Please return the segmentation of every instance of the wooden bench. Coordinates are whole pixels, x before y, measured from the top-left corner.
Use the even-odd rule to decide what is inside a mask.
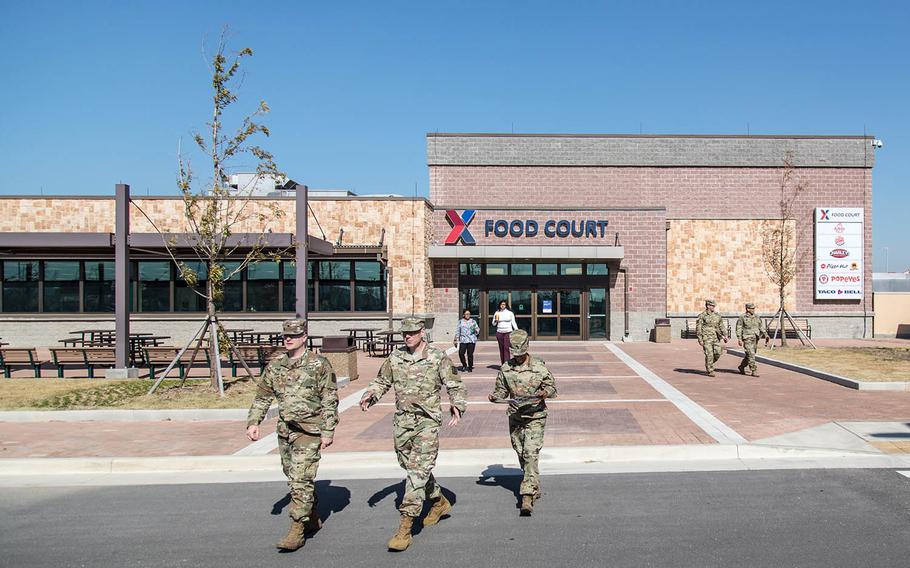
[[[149,370],[149,378],[155,381],[155,369],[161,367],[166,369],[179,353],[181,348],[170,346],[149,346],[143,348],[143,363]],[[189,346],[184,352],[180,359],[174,367],[177,368],[179,378],[183,379],[185,375],[185,371],[189,366],[194,350],[194,346]],[[205,353],[200,349],[193,364],[199,363],[201,364],[207,360]]]
[[[794,319],[793,321],[798,329],[807,337],[811,340],[811,326],[807,319]],[[770,337],[774,337],[774,333],[778,331],[780,322],[778,318],[769,319],[766,325],[766,329]],[[784,321],[784,329],[788,337],[797,338],[800,336],[794,328],[793,330],[793,324],[785,318]]]
[[[40,378],[40,368],[41,362],[38,358],[36,348],[13,348],[5,347],[0,349],[0,365],[2,365],[5,377],[10,379],[11,375],[11,367],[16,366],[28,366],[33,370],[36,378]]]
[[[696,331],[697,323],[697,319],[685,319],[685,327],[681,333],[683,338],[697,338]],[[726,333],[728,338],[732,337],[731,332],[732,332],[731,327],[730,321],[724,317],[724,321],[726,326]]]
[[[57,369],[57,377],[61,378],[64,377],[64,369],[66,365],[71,365],[82,368],[87,366],[85,352],[84,348],[67,347],[63,348],[51,348],[52,360]]]
[[[88,347],[83,349],[85,356],[85,364],[88,370],[88,374],[89,378],[95,378],[94,373],[96,367],[113,368],[116,364],[115,347]]]
[[[237,377],[238,368],[242,366],[240,360],[235,357],[234,350],[242,357],[247,366],[251,368],[258,366],[261,370],[266,364],[263,362],[262,347],[257,345],[240,345],[235,345],[233,350],[229,350],[228,355],[228,362],[231,367],[232,377]]]

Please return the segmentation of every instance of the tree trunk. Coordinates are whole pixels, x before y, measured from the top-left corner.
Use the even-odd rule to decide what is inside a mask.
[[[216,358],[220,358],[220,353],[216,323],[214,318],[215,314],[214,291],[213,279],[209,278],[207,282],[207,312],[210,323],[209,338],[210,336],[210,363],[209,367],[210,375],[210,382],[212,387],[216,392],[220,392],[219,383],[219,379],[217,372]]]
[[[779,328],[781,333],[781,347],[787,347],[787,343],[785,326],[787,321],[784,317],[785,309],[785,288],[783,284],[779,288],[780,316],[779,324]]]

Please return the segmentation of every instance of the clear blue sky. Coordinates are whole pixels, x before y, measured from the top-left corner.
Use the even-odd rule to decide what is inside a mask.
[[[176,141],[203,126],[209,114],[208,74],[201,55],[203,40],[215,41],[224,23],[232,27],[231,47],[253,47],[239,105],[251,110],[260,98],[270,103],[271,148],[284,172],[311,187],[340,187],[374,193],[427,194],[426,131],[608,133],[744,133],[771,134],[873,134],[885,141],[874,168],[874,269],[884,270],[884,247],[888,247],[890,270],[910,267],[905,211],[909,209],[910,134],[909,13],[908,2],[695,2],[392,2],[246,2],[158,1],[60,2],[0,0],[0,148],[3,194],[106,194],[119,181],[130,183],[136,193],[174,194]]]

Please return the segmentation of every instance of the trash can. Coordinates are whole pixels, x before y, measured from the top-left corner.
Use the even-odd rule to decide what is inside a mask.
[[[671,343],[671,326],[669,318],[655,318],[655,324],[653,332],[653,341],[656,343]]]
[[[345,336],[326,336],[323,340],[322,348],[320,349],[320,353],[327,358],[332,365],[338,380],[346,378],[351,381],[358,379],[357,362],[357,349],[354,345],[353,337]]]

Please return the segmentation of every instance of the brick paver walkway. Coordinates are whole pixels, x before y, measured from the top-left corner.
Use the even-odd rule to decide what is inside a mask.
[[[910,421],[910,392],[859,392],[782,369],[761,365],[761,378],[744,377],[734,371],[739,359],[727,354],[721,359],[716,379],[701,375],[703,356],[695,340],[675,340],[672,344],[620,343],[619,348],[750,441],[792,432],[834,421]],[[544,447],[603,445],[708,444],[716,441],[604,346],[602,342],[574,343],[532,342],[532,352],[546,360],[557,379],[559,397],[552,402]],[[82,457],[208,455],[229,455],[247,446],[243,421],[161,421],[153,422],[90,422],[0,423],[0,458],[25,457]],[[505,406],[488,403],[485,396],[492,390],[498,362],[496,344],[492,342],[478,344],[474,373],[461,373],[469,391],[469,409],[459,427],[442,429],[441,448],[509,448]],[[343,412],[331,452],[390,450],[394,397],[391,392],[365,414],[356,405]],[[358,361],[361,378],[342,388],[339,397],[353,396],[368,384],[383,360],[361,354]],[[897,439],[882,451],[903,451],[906,442]],[[264,423],[263,433],[272,434],[275,420]]]

